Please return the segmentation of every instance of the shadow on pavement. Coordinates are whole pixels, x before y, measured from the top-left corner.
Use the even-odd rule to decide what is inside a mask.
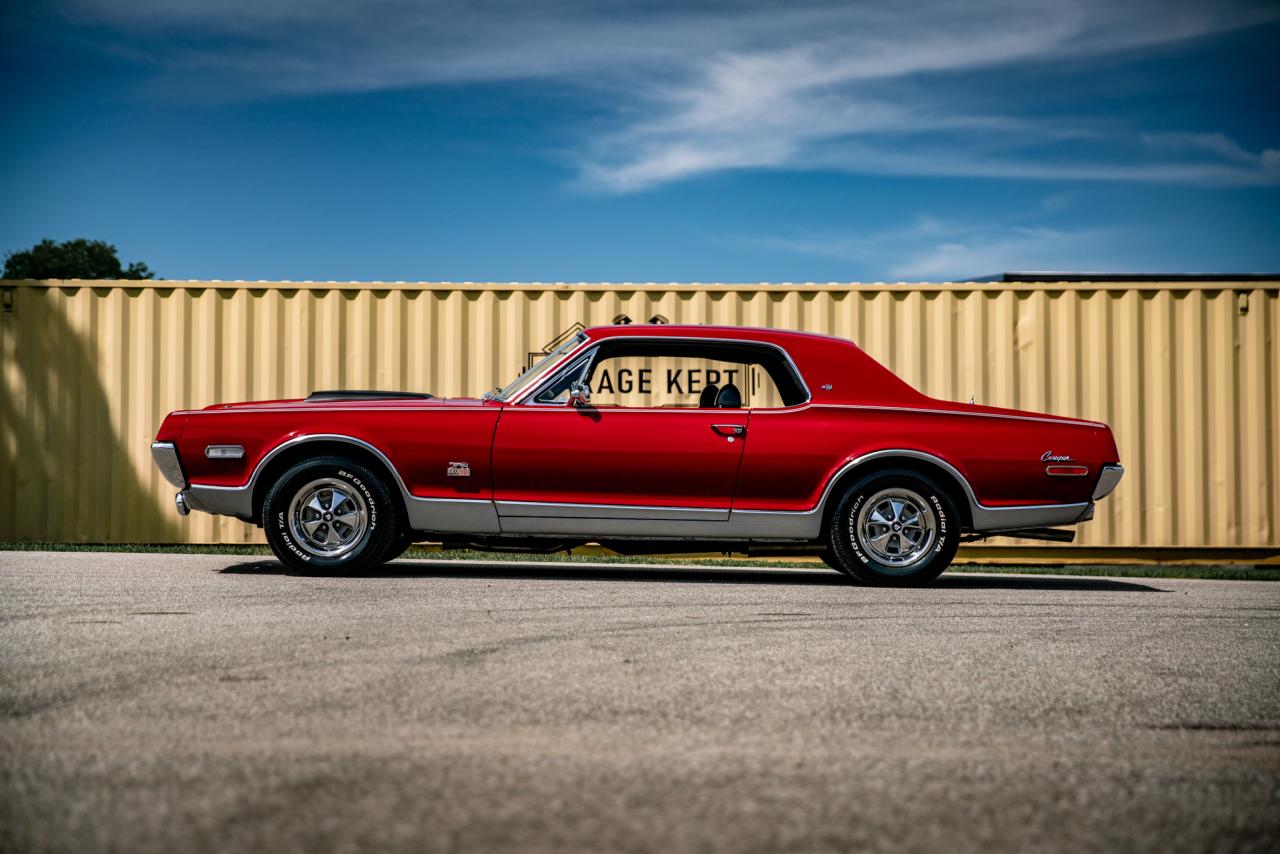
[[[1161,593],[1165,591],[1141,582],[1084,576],[1071,577],[1024,574],[1001,574],[979,575],[960,573],[946,573],[936,582],[934,586],[958,589],[1070,590],[1075,591],[1147,592]]]
[[[545,562],[493,562],[397,560],[375,572],[363,573],[358,577],[379,578],[437,578],[505,580],[546,580],[711,583],[745,585],[850,586],[853,582],[833,570],[761,569],[725,567],[602,566]],[[1131,592],[1163,592],[1146,584],[1095,577],[1052,577],[1032,575],[991,575],[945,574],[930,587],[936,589],[992,589]],[[262,559],[232,565],[218,571],[225,574],[271,575],[298,575],[276,560]]]

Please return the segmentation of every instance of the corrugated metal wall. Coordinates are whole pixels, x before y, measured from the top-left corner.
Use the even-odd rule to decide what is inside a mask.
[[[1185,283],[870,285],[562,285],[414,284],[5,282],[0,329],[1,375],[0,540],[257,542],[259,533],[239,522],[195,514],[182,521],[172,511],[172,491],[149,463],[149,441],[166,411],[223,401],[301,396],[316,388],[416,389],[443,395],[477,393],[510,380],[543,347],[576,324],[605,324],[618,317],[801,329],[850,337],[910,382],[931,395],[1103,420],[1113,425],[1129,475],[1095,521],[1081,528],[1080,546],[1280,547],[1280,455],[1274,439],[1280,416],[1280,368],[1274,334],[1280,322],[1280,283]]]

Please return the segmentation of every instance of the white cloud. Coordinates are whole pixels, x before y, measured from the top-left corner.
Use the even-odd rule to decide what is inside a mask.
[[[1240,165],[1250,172],[1254,171],[1272,180],[1280,179],[1280,149],[1265,149],[1259,152],[1250,152],[1222,133],[1162,133],[1144,135],[1143,140],[1153,149],[1180,152],[1201,152],[1213,155],[1223,161]]]
[[[892,275],[907,280],[966,279],[1005,271],[1036,270],[1122,269],[1124,265],[1117,263],[1114,250],[1117,234],[1094,229],[1060,230],[1041,227],[1022,227],[996,234],[979,234],[926,246],[892,267]]]
[[[847,261],[860,267],[885,270],[874,275],[901,281],[943,281],[968,279],[1012,270],[1033,270],[1126,269],[1123,248],[1133,236],[1132,230],[1112,228],[1053,228],[1027,221],[1027,217],[1011,216],[1002,221],[971,222],[923,214],[906,226],[858,235],[822,234],[744,239],[749,245]]]
[[[577,131],[585,140],[571,155],[585,186],[623,193],[730,168],[821,168],[876,173],[1258,185],[1280,181],[1277,150],[1250,153],[1220,133],[1142,134],[1141,129],[1093,126],[1089,119],[1045,120],[1026,104],[997,102],[978,89],[940,88],[937,83],[979,70],[1020,70],[1136,51],[1280,19],[1280,6],[1266,0],[994,0],[855,3],[799,0],[786,4],[721,0],[701,4],[570,0],[435,0],[431,2],[324,0],[169,0],[64,0],[72,17],[154,42],[157,67],[177,86],[200,85],[246,96],[371,90],[481,81],[547,80],[579,92],[612,119]],[[1077,155],[1031,156],[1031,147],[1093,139],[1121,149],[1127,157],[1083,146]]]

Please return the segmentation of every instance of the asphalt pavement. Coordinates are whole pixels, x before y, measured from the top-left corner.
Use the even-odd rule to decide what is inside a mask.
[[[0,851],[204,852],[509,851],[1274,851],[1280,846],[1280,583],[954,574],[921,591],[861,588],[828,571],[399,561],[374,578],[314,578],[287,574],[277,562],[249,557],[0,552]]]

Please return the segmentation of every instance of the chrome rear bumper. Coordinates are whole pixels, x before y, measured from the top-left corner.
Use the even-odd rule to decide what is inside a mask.
[[[1096,501],[1109,495],[1116,487],[1123,476],[1125,470],[1121,464],[1102,466],[1098,482],[1092,495],[1092,500]]]

